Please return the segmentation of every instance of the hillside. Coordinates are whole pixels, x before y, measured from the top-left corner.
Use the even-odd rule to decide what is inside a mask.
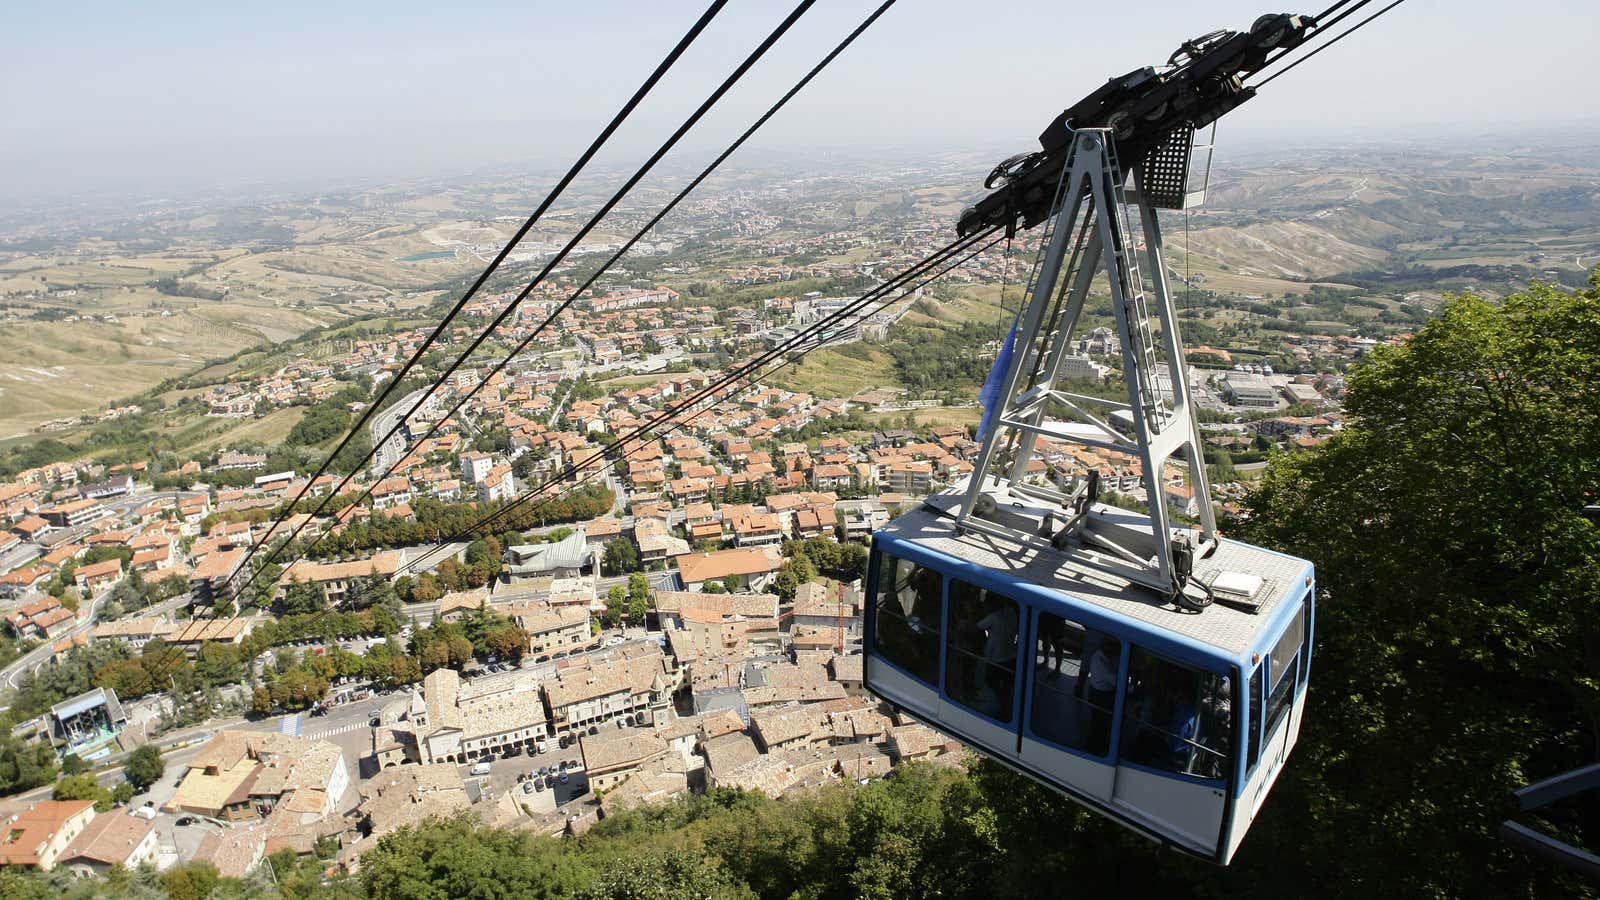
[[[218,208],[180,200],[139,214],[75,213],[18,221],[0,235],[0,421],[0,440],[21,435],[47,421],[90,413],[252,345],[281,342],[345,318],[414,310],[461,286],[499,247],[545,186],[540,180],[496,177],[451,184],[417,183]],[[1445,291],[1470,288],[1495,297],[1534,277],[1581,285],[1585,268],[1600,260],[1600,238],[1589,225],[1600,215],[1600,160],[1519,148],[1472,154],[1450,149],[1320,151],[1236,162],[1223,144],[1206,205],[1186,215],[1165,215],[1173,285],[1195,325],[1193,339],[1251,344],[1253,312],[1230,306],[1280,298],[1282,319],[1314,287],[1350,291],[1398,326],[1415,321],[1403,306],[1435,310]],[[919,166],[862,168],[853,174],[801,165],[783,174],[758,167],[721,174],[619,269],[621,279],[643,277],[684,290],[734,277],[752,266],[849,266],[891,259],[909,234],[937,234],[979,191],[981,159],[954,154]],[[832,350],[785,376],[784,384],[832,396],[872,387],[915,387],[877,351],[853,356]],[[961,286],[959,271],[933,291],[945,304],[907,325],[939,327],[1003,319],[993,287]],[[590,198],[581,192],[558,206],[518,249],[498,284],[513,284],[577,225]],[[613,246],[660,192],[647,188],[581,247],[573,271],[582,271],[585,251]],[[1351,333],[1376,325],[1376,311],[1305,315],[1323,333]],[[1012,248],[1010,308],[1014,310],[1034,247],[1025,233]],[[807,289],[791,281],[757,295]]]

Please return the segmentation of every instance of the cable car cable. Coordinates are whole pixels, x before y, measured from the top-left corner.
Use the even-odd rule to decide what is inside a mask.
[[[416,442],[419,446],[428,439],[488,383],[519,355],[611,267],[763,126],[892,6],[898,0],[885,0],[875,10],[721,153],[586,280],[551,312],[535,329],[522,339],[469,391]],[[405,456],[401,456],[363,492],[361,499],[369,495],[372,489],[393,473]],[[303,558],[322,540],[320,535],[298,558]]]
[[[1313,20],[1320,24],[1324,18],[1334,13],[1340,8],[1352,1],[1350,0],[1339,0],[1329,7],[1316,15]]]
[[[670,209],[680,202],[702,181],[708,177],[711,173],[735,151],[743,144],[761,127],[767,122],[791,99],[808,83],[831,62],[852,43],[874,22],[893,5],[896,0],[885,0],[872,14],[862,21],[862,25],[855,28],[852,33],[835,47],[818,65],[813,67],[803,78],[780,99],[769,109],[754,124],[729,147],[723,154],[718,155],[717,160],[708,167],[687,187],[669,203],[669,207],[665,208],[657,215],[642,229],[638,233],[634,235],[634,239],[630,240],[624,248],[614,255],[606,265],[602,267],[602,271],[617,259],[621,257],[622,253],[626,253],[627,249],[644,236],[656,224],[669,213]],[[943,258],[947,258],[947,256],[941,256],[952,248],[955,248],[955,251],[959,251],[963,248],[970,247],[981,240],[988,235],[993,233],[991,230],[986,232],[976,232],[976,234],[966,236],[956,240],[949,245],[949,247],[944,248],[940,251],[936,251],[933,256],[918,264],[910,269],[889,282],[885,283],[882,288],[878,288],[878,290],[891,290],[894,284],[900,280],[911,279],[921,271],[925,271],[926,267],[936,265]],[[307,547],[304,551],[299,552],[295,559],[290,561],[290,566],[307,556],[327,534],[323,532],[323,535],[318,535],[317,540],[313,541]],[[434,551],[429,551],[417,560],[413,560],[410,564],[406,564],[406,569],[413,569],[428,557],[437,552],[445,546],[451,541],[443,541],[443,543],[435,546]],[[838,314],[835,315],[829,319],[825,319],[818,323],[818,327],[814,328],[810,331],[803,331],[797,337],[797,339],[814,332],[818,328],[824,327],[828,323],[838,319]],[[592,278],[587,283],[566,300],[566,304],[570,304],[575,299],[596,279],[598,279],[598,271],[593,280]],[[519,499],[505,508],[498,509],[495,513],[510,511],[515,505],[526,499],[527,494],[522,496],[524,497]],[[525,348],[526,344],[531,340],[531,336],[516,348],[508,358],[517,356],[517,352],[520,352],[520,349]],[[481,519],[475,524],[469,530],[476,530],[491,519],[485,516],[485,519]],[[780,354],[787,351],[788,344],[782,344],[773,354]],[[724,380],[719,384],[714,384],[711,389],[719,389],[731,380]],[[474,388],[474,392],[484,384],[493,374],[493,373],[478,384],[477,388]],[[446,413],[440,421],[447,420],[455,412],[451,409],[451,413]],[[496,366],[496,372],[506,364],[506,360],[502,360],[501,365]],[[703,392],[696,400],[701,399],[706,396],[706,392]],[[433,433],[431,428],[428,435],[421,438],[425,440]],[[546,325],[554,319],[554,315],[547,320]],[[874,294],[870,292],[866,299],[871,299]],[[989,247],[993,246],[995,242],[989,242]],[[285,543],[277,549],[282,549],[282,546],[287,546]],[[766,359],[771,359],[771,356],[766,356]],[[386,471],[386,477],[390,473]],[[566,477],[565,473],[562,477]]]
[[[1394,0],[1389,4],[1333,38],[1327,42],[1318,46],[1283,69],[1274,73],[1252,87],[1260,88],[1292,70],[1299,65],[1390,11],[1405,2],[1405,0]]]
[[[377,452],[422,406],[463,361],[487,338],[521,301],[599,222],[659,161],[749,70],[814,4],[816,0],[802,0],[783,21],[768,35],[622,187],[544,269],[494,320],[429,388],[425,394],[358,463],[323,499],[314,512],[289,533],[286,539],[277,544],[249,577],[249,587],[253,588],[255,580],[298,536],[304,528]],[[292,504],[272,524],[259,542],[255,542],[234,572],[238,572],[293,514]],[[304,551],[288,564],[287,568],[305,558],[306,553],[326,536],[325,531]],[[243,611],[242,604],[228,622],[236,621]],[[320,477],[332,460],[331,456],[316,477]],[[371,486],[362,495],[370,496]],[[407,456],[402,454],[396,464]]]
[[[449,325],[565,190],[723,8],[729,0],[715,0],[663,59],[555,185],[490,263],[367,407],[355,424],[286,507],[290,511],[300,502],[367,423]],[[253,543],[240,565],[245,565],[260,550],[261,540]],[[262,541],[271,535],[279,521],[263,535]],[[326,500],[316,511],[325,507]]]
[[[683,137],[814,4],[816,0],[802,0],[795,8],[740,64],[606,202],[499,314],[433,382],[425,393],[366,454],[361,462],[329,492],[328,498],[335,496],[349,483],[359,469],[425,405],[435,392],[499,327],[521,303],[621,201]],[[403,461],[412,449],[437,431],[447,416],[436,421],[423,438],[407,449],[383,475],[362,492],[363,499]],[[289,540],[293,541],[310,520],[305,520],[291,534]],[[277,550],[266,559],[267,564],[277,557]]]
[[[891,292],[896,283],[903,284],[950,259],[979,241],[962,238],[956,242],[960,247],[951,244],[852,304],[818,322],[772,350],[759,355],[755,360],[742,365],[671,409],[657,414],[656,418],[639,426],[619,439],[611,448],[598,450],[581,462],[568,466],[534,491],[527,493],[468,526],[446,540],[442,546],[478,532],[497,518],[509,513],[551,485],[557,484],[628,443],[639,439],[647,432],[683,415],[702,400],[723,391],[726,387],[776,358],[784,355],[813,336],[841,320],[859,312],[875,295]],[[589,474],[570,486],[538,500],[536,506],[524,513],[535,511],[545,504],[565,496],[598,476]],[[998,243],[999,237],[925,279],[921,284],[926,284]],[[885,306],[907,295],[913,287],[880,305]],[[969,236],[980,240],[992,234],[995,229]],[[435,550],[430,552],[407,566],[419,565]],[[781,364],[778,368],[792,364],[799,357],[794,357]],[[624,451],[620,458],[628,458],[636,449]],[[690,420],[705,410],[689,412]],[[816,348],[806,347],[802,353]],[[687,424],[686,419],[675,427]],[[726,402],[724,397],[716,402]],[[853,306],[856,313],[849,312]],[[891,291],[883,290],[887,285]]]

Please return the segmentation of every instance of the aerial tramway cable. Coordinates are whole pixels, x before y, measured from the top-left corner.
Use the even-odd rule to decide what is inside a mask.
[[[598,272],[568,298],[562,305],[562,310],[572,302],[585,290],[608,268],[651,229],[724,161],[741,146],[762,126],[795,96],[828,65],[847,48],[894,4],[897,0],[884,0],[872,13],[774,104],[731,145],[721,154],[685,188],[620,250],[616,253],[602,266]],[[536,335],[554,320],[553,314],[532,334],[525,338],[511,354],[497,366],[494,371],[498,372],[510,359],[515,357]],[[784,24],[780,28],[763,46],[762,51],[768,46],[811,5],[811,0],[806,3],[802,3]],[[298,553],[290,565],[305,557],[321,540],[327,533],[323,533],[306,548]],[[269,561],[290,544],[298,530],[277,547]],[[436,547],[408,567],[414,567],[422,561],[437,552],[440,548]],[[487,376],[473,389],[472,393],[476,393],[489,378],[494,377],[492,373]],[[437,421],[434,428],[430,430],[421,440],[426,440],[437,428]],[[752,58],[737,74],[741,74],[755,60]],[[472,352],[476,345],[461,356],[463,359]],[[279,523],[275,523],[272,530],[276,530],[277,526],[283,519],[279,519]],[[394,470],[392,465],[389,471],[385,473],[385,477]],[[330,498],[336,495],[338,491],[330,492]],[[495,326],[491,325],[488,331],[493,331]],[[448,415],[438,420],[443,421]],[[524,290],[523,297],[528,292]],[[457,403],[457,410],[461,404]],[[442,378],[448,376],[448,372]],[[286,513],[292,511],[292,507]],[[473,394],[469,393],[468,398]],[[384,440],[388,439],[387,435]]]
[[[351,442],[425,354],[515,248],[682,55],[726,5],[729,0],[715,0],[662,60],[576,161],[548,193],[545,198],[428,336],[367,407],[352,428],[332,451],[287,506],[288,510],[293,510]],[[247,565],[280,523],[276,523],[257,541],[253,542],[240,566]],[[326,505],[326,499],[316,508],[319,513]]]
[[[416,442],[421,443],[433,435],[444,421],[448,420],[554,322],[556,318],[594,284],[597,280],[750,138],[897,1],[885,0],[876,9],[679,192],[581,285],[552,311],[536,328],[523,338],[469,391]],[[396,460],[383,475],[373,481],[374,486],[392,473],[401,460]],[[296,558],[303,558],[322,540],[322,534]],[[370,486],[362,495],[370,495]]]
[[[648,432],[687,414],[686,418],[671,427],[681,427],[705,410],[692,408],[710,396],[722,403],[727,397],[715,398],[736,381],[743,379],[780,356],[786,356],[815,336],[850,318],[861,318],[872,313],[861,312],[867,305],[933,269],[939,269],[918,284],[879,304],[880,310],[997,244],[999,236],[975,250],[970,249],[999,228],[975,233],[950,244],[844,307],[798,333],[787,341],[726,373],[716,381],[618,439],[612,447],[595,451],[582,461],[566,467],[539,488],[524,494],[457,532],[407,566],[415,569],[445,546],[464,537],[481,533],[499,519],[540,494],[545,493],[525,515],[569,494],[597,477],[590,474],[567,486],[551,493],[548,489],[633,442],[648,436]],[[790,356],[764,375],[797,361],[798,356]],[[638,449],[620,451],[619,459],[625,459]],[[800,350],[802,354],[822,344],[818,343]]]
[[[431,437],[445,421],[450,419],[491,380],[516,358],[607,271],[676,207],[818,74],[852,43],[897,0],[886,0],[879,7],[709,164],[575,290],[554,309],[538,326],[525,336],[506,354],[418,440],[419,444]],[[404,456],[373,481],[373,487],[392,474]],[[362,495],[370,496],[371,486]]]
[[[431,384],[427,394],[405,414],[383,438],[375,443],[373,449],[366,454],[358,465],[334,489],[330,490],[317,507],[315,512],[320,512],[340,491],[377,451],[381,446],[394,436],[409,418],[416,413],[432,393],[496,328],[510,312],[554,266],[567,253],[618,203],[621,199],[681,138],[731,87],[745,75],[748,71],[793,25],[814,4],[816,0],[803,0],[790,13],[735,70],[668,140],[633,176],[568,244],[559,256],[548,264],[541,274],[508,305],[493,322],[452,365],[449,369]],[[244,570],[248,562],[276,533],[294,512],[294,503],[290,503],[274,521],[261,538],[253,544],[234,572]],[[308,518],[293,529],[287,537],[275,545],[263,562],[250,574],[247,589],[254,590],[254,583],[261,573],[286,548],[290,546],[312,517]],[[709,10],[692,30],[692,34],[698,35],[709,21],[713,12]],[[330,456],[314,477],[308,481],[307,488],[323,475],[334,456]],[[675,60],[687,46],[689,42],[686,38],[674,51],[671,58]],[[242,614],[242,603],[233,615],[226,621],[231,624]],[[652,79],[652,84],[665,70],[665,64]],[[301,552],[289,565],[304,558],[305,553]],[[514,241],[502,253],[503,257],[515,245]],[[390,390],[399,380],[398,376],[390,385]],[[715,9],[719,11],[724,3],[718,3]],[[351,434],[359,432],[359,424]],[[436,331],[442,331],[443,323]],[[369,488],[364,494],[370,494]]]
[[[318,512],[354,478],[356,472],[426,404],[433,394],[499,327],[521,303],[621,201],[681,139],[766,53],[816,1],[803,0],[736,68],[606,202],[497,316],[431,384],[424,394],[367,453],[361,462],[332,489],[318,508]],[[308,518],[292,531],[288,539],[271,552],[263,565],[271,563],[285,547],[292,543],[307,523]],[[370,496],[372,488],[394,470],[416,444],[412,444],[395,462],[385,474],[362,492],[362,497]],[[438,431],[440,419],[423,439]]]

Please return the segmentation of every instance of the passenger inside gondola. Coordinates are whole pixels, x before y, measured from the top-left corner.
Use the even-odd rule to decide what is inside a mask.
[[[945,693],[962,705],[996,719],[1009,722],[1013,715],[1019,608],[1016,601],[953,578],[948,587],[950,611]]]
[[[879,651],[889,660],[931,686],[937,683],[939,665],[942,580],[938,573],[904,560],[885,557],[882,562],[875,628],[875,643]]]
[[[1156,769],[1207,778],[1224,778],[1231,742],[1231,682],[1226,676],[1204,673],[1164,659],[1135,646],[1130,662],[1128,695],[1124,705],[1121,759]]]
[[[1117,639],[1048,613],[1040,613],[1037,627],[1038,639],[1034,656],[1031,726],[1035,734],[1055,744],[1103,757],[1109,750],[1110,726],[1115,706],[1116,681],[1121,645]],[[1090,653],[1085,661],[1086,647]]]

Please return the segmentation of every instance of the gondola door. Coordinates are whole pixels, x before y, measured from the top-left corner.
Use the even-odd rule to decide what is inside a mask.
[[[1021,731],[1020,750],[1023,764],[1074,794],[1102,804],[1110,803],[1115,769],[1111,752],[1115,729],[1119,676],[1123,666],[1123,644],[1116,637],[1048,611],[1035,611],[1024,669],[1026,685],[1026,718]]]
[[[989,754],[1014,760],[1017,756],[1017,732],[1021,706],[1021,688],[1018,670],[1028,608],[1009,596],[975,585],[956,576],[946,578],[943,673],[938,712],[939,721],[957,734],[965,735]]]
[[[1233,748],[1232,675],[1206,671],[1135,645],[1129,655],[1119,736],[1114,803],[1121,810],[1193,850],[1209,856],[1216,852],[1227,810],[1235,756]]]

